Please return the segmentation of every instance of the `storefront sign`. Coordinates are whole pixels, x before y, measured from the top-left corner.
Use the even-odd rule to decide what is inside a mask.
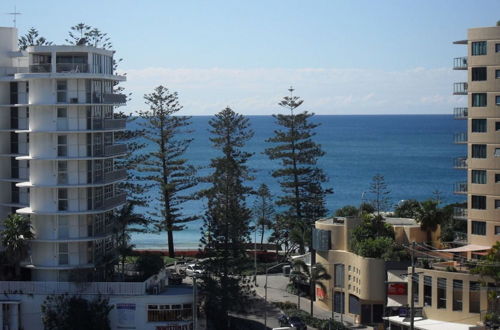
[[[387,293],[389,295],[405,295],[407,294],[407,290],[406,283],[390,283],[388,284]]]
[[[324,300],[326,298],[326,294],[325,290],[321,289],[323,288],[317,287],[316,290],[316,297],[321,300]]]

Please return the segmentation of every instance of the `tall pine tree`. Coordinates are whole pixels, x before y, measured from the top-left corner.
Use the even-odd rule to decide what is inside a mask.
[[[251,192],[251,188],[245,185],[245,181],[251,180],[246,162],[252,154],[244,151],[245,144],[253,136],[253,132],[249,127],[249,120],[227,108],[217,114],[210,122],[212,136],[210,140],[214,148],[221,152],[219,156],[211,160],[212,174],[205,179],[210,186],[200,194],[208,200],[204,223],[201,244],[205,249],[208,259],[203,265],[204,269],[202,286],[206,294],[207,315],[211,324],[214,329],[228,329],[229,316],[227,312],[244,308],[247,297],[251,289],[249,279],[242,276],[242,272],[248,260],[245,249],[245,244],[250,242],[250,231],[251,211],[246,204],[246,198]]]
[[[284,216],[287,220],[292,242],[298,245],[300,253],[305,253],[305,247],[310,241],[311,226],[317,219],[326,215],[325,198],[326,194],[332,193],[332,189],[326,189],[322,186],[328,179],[323,170],[317,167],[317,160],[325,154],[320,145],[313,141],[314,129],[319,125],[309,122],[314,113],[302,112],[296,114],[296,109],[302,105],[303,100],[292,94],[293,89],[289,88],[290,95],[283,98],[279,105],[288,110],[290,114],[281,114],[273,115],[280,128],[274,131],[274,136],[267,140],[272,146],[264,151],[271,160],[280,160],[281,166],[272,172],[273,177],[277,178],[281,187],[283,195],[278,197],[277,205],[286,208]]]
[[[148,151],[146,160],[139,165],[138,169],[142,174],[143,186],[154,198],[152,207],[147,211],[147,215],[154,221],[159,232],[166,231],[168,247],[170,257],[175,257],[174,244],[174,231],[182,230],[187,222],[197,220],[197,216],[183,214],[183,204],[193,198],[189,190],[198,184],[195,167],[189,164],[185,157],[185,153],[193,139],[185,137],[190,135],[190,117],[176,115],[182,108],[178,101],[178,96],[176,92],[170,92],[167,87],[157,86],[153,92],[144,96],[146,102],[151,108],[147,111],[140,111],[139,115],[142,119],[138,124],[144,128],[144,138],[150,142],[152,149]]]

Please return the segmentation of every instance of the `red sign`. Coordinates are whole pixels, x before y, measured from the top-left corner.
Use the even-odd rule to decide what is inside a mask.
[[[407,293],[407,287],[406,283],[390,283],[388,284],[387,293],[389,295],[406,295]]]
[[[326,293],[322,288],[318,287],[316,289],[316,295],[319,299],[324,300],[326,297]]]

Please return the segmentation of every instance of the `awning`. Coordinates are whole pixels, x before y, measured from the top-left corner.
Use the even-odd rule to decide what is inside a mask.
[[[449,253],[456,252],[465,252],[482,251],[491,249],[491,246],[484,246],[472,244],[468,244],[470,245],[467,245],[455,248],[447,249],[435,250],[433,251],[446,252],[451,252]]]
[[[428,319],[424,319],[420,317],[414,317],[414,325],[416,329],[429,330],[440,330],[444,329],[449,330],[468,330],[472,328],[476,330],[478,326],[459,323],[448,322],[436,320]],[[401,325],[410,326],[410,319],[398,316],[392,316],[388,317],[384,317],[383,319],[396,324]]]
[[[407,295],[388,295],[387,300],[387,307],[399,307],[404,306],[408,304],[408,299]]]
[[[407,283],[408,270],[394,270],[392,269],[387,271],[387,282],[390,283]]]

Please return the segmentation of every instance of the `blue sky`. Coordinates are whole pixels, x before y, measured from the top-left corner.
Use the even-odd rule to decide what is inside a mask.
[[[452,82],[466,80],[465,72],[452,72],[452,58],[465,55],[465,47],[451,44],[455,40],[466,39],[467,27],[494,26],[500,18],[500,1],[425,0],[411,1],[354,0],[350,1],[283,1],[263,0],[241,1],[173,1],[167,0],[147,1],[110,0],[62,1],[2,0],[0,11],[11,12],[15,4],[21,13],[17,24],[21,34],[34,25],[47,39],[63,44],[70,26],[82,22],[99,28],[112,38],[118,57],[124,58],[120,70],[128,74],[127,90],[133,93],[133,99],[127,107],[129,112],[143,108],[142,95],[161,83],[178,92],[185,114],[210,115],[228,105],[245,114],[270,114],[280,110],[277,104],[291,84],[305,101],[303,108],[321,114],[451,113],[453,107],[463,105],[466,99],[451,95]],[[0,26],[12,26],[11,17],[4,15],[0,18]]]

